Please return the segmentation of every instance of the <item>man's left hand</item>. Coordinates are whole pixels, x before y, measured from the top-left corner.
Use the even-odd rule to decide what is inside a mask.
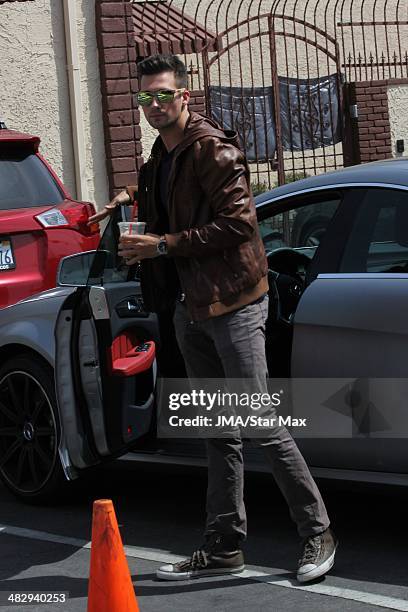
[[[132,265],[139,262],[144,259],[149,258],[154,258],[158,256],[157,245],[159,242],[161,237],[159,235],[148,233],[149,234],[137,235],[129,235],[125,234],[120,237],[118,254],[123,257],[128,265]]]

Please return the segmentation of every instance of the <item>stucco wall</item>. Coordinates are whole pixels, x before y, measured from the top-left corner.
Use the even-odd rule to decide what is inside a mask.
[[[389,112],[391,131],[391,141],[392,151],[394,156],[399,156],[396,150],[396,140],[404,139],[405,143],[405,150],[404,155],[408,155],[408,85],[400,85],[396,86],[388,87],[388,94]]]
[[[152,128],[145,118],[144,114],[143,109],[141,109],[140,118],[140,124],[142,131],[142,136],[143,156],[146,162],[148,158],[152,147],[154,142],[158,135],[157,129]]]
[[[0,36],[0,116],[8,127],[37,134],[42,138],[41,151],[50,162],[72,195],[76,195],[71,119],[67,75],[63,7],[62,0],[36,0],[35,3],[14,3],[1,5]],[[83,106],[83,115],[86,144],[86,176],[89,198],[100,207],[107,201],[108,195],[100,97],[99,72],[95,32],[94,3],[87,0],[76,0],[77,18],[77,30],[80,58],[81,90]]]
[[[97,44],[95,30],[95,2],[88,0],[77,0],[77,13],[78,37],[81,71],[81,88],[83,108],[83,116],[86,138],[86,178],[88,186],[89,197],[100,209],[108,200],[108,184],[106,170],[106,158],[104,140],[103,122],[100,85],[100,76]]]

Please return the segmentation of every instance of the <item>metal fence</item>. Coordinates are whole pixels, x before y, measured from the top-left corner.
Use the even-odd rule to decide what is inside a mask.
[[[344,164],[343,148],[345,124],[344,117],[344,87],[347,82],[408,77],[408,0],[169,0],[165,2],[134,2],[134,28],[140,56],[156,52],[173,52],[181,55],[189,68],[191,89],[204,91],[207,113],[219,121],[223,126],[237,131],[251,165],[252,179],[260,189],[308,175],[340,167]]]

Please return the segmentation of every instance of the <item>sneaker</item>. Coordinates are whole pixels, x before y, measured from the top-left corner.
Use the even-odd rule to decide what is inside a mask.
[[[237,541],[233,542],[220,534],[213,533],[199,549],[195,551],[191,557],[183,561],[173,564],[168,564],[160,567],[156,574],[159,579],[168,580],[183,580],[226,574],[230,574],[241,572],[244,568],[244,559],[242,550],[237,547]]]
[[[297,574],[297,580],[302,583],[313,580],[327,573],[332,567],[334,563],[335,554],[338,543],[337,539],[332,531],[328,528],[323,533],[306,538],[303,543],[303,549],[302,556],[299,562]]]

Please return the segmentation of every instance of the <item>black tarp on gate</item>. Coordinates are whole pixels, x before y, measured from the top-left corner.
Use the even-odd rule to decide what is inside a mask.
[[[341,113],[339,88],[342,82],[342,76],[335,74],[326,77],[311,79],[295,79],[279,77],[280,112],[283,148],[288,151],[299,151],[324,147],[341,141]],[[276,151],[276,133],[274,115],[274,100],[272,87],[242,87],[209,86],[209,100],[211,116],[215,119],[226,129],[233,129],[238,132],[248,160],[261,162],[273,159]]]

